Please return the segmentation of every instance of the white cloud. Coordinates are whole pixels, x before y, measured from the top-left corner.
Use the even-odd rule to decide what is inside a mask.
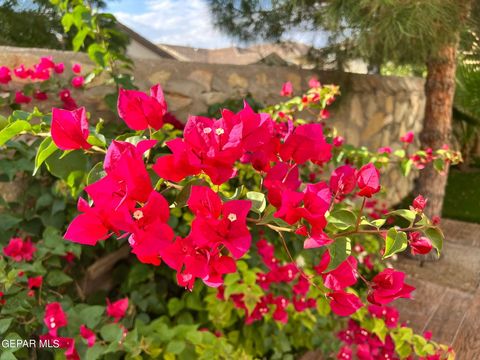
[[[145,10],[134,13],[130,13],[123,11],[114,11],[114,15],[123,23],[155,43],[161,43],[183,45],[195,47],[214,48],[230,46],[235,43],[221,32],[214,28],[213,21],[206,2],[201,0],[182,1],[168,0],[146,0],[143,6]],[[121,6],[117,6],[116,9],[121,9]],[[138,6],[142,6],[140,0]]]
[[[215,28],[213,24],[213,19],[206,0],[191,0],[187,1],[177,0],[120,0],[109,4],[110,11],[123,23],[153,42],[207,48],[215,48],[226,47],[240,44]],[[297,29],[286,34],[285,39],[321,46],[325,43],[325,34],[299,30]],[[258,42],[262,42],[260,38]]]

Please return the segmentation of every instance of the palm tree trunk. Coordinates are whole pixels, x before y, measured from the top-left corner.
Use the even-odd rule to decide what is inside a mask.
[[[457,43],[444,45],[427,64],[427,77],[425,86],[426,104],[423,128],[420,137],[422,148],[440,149],[443,144],[450,144],[450,140],[452,119],[452,109],[455,87],[455,82]],[[438,174],[431,163],[425,169],[420,172],[420,176],[417,180],[416,193],[421,194],[428,199],[426,211],[427,215],[432,216],[436,215],[441,216],[443,203],[448,174],[448,163],[444,174]]]

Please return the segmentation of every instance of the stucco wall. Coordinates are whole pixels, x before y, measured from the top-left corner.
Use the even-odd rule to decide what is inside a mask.
[[[141,90],[146,90],[153,84],[160,83],[164,89],[169,107],[182,121],[189,115],[205,112],[208,106],[228,99],[241,97],[249,93],[258,101],[266,105],[280,101],[279,92],[284,81],[292,81],[295,93],[308,89],[308,80],[315,74],[322,83],[335,83],[341,86],[342,95],[331,111],[333,115],[331,121],[348,142],[354,145],[364,145],[372,149],[387,145],[400,148],[399,137],[408,130],[420,133],[425,103],[423,79],[415,78],[385,77],[378,76],[320,71],[303,70],[292,67],[276,67],[261,65],[250,65],[246,66],[194,63],[163,59],[137,59],[135,63],[135,82]],[[0,47],[0,65],[17,66],[22,63],[30,65],[36,62],[40,56],[52,55],[55,61],[64,61],[68,66],[76,62],[82,63],[87,70],[91,66],[85,54],[47,50]],[[79,103],[103,117],[111,116],[101,98],[110,90],[104,86],[94,86],[91,90],[75,95]],[[388,185],[395,190],[390,192],[390,201],[397,201],[409,191],[412,181],[401,178],[398,172],[390,172],[386,175]]]

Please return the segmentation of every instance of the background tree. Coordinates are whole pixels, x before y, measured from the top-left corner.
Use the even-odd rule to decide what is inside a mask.
[[[0,45],[57,49],[71,49],[72,40],[73,34],[65,34],[61,22],[61,16],[50,0],[4,0],[0,2]],[[95,8],[104,8],[107,2],[103,0],[93,0],[88,3]]]
[[[420,137],[422,147],[437,148],[450,142],[457,53],[460,36],[470,25],[470,11],[476,11],[479,2],[475,0],[458,1],[454,0],[371,0],[367,1],[351,0],[282,0],[272,1],[250,0],[210,0],[210,6],[216,25],[227,33],[243,41],[256,39],[277,40],[290,31],[324,31],[328,36],[328,48],[342,55],[340,63],[346,58],[361,58],[367,61],[372,71],[377,71],[383,63],[389,61],[397,64],[426,65],[427,75],[425,90],[426,100],[424,127]],[[441,215],[447,176],[441,175],[434,171],[433,166],[429,166],[422,173],[417,182],[417,192],[429,198],[428,213],[432,215]],[[448,167],[444,170],[448,175]]]

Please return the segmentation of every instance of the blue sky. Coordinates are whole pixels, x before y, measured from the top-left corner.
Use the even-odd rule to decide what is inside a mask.
[[[107,10],[115,15],[118,20],[153,42],[207,48],[216,48],[240,45],[214,28],[212,18],[209,12],[208,5],[205,0],[191,0],[187,1],[171,0],[118,0],[116,1],[109,1]],[[291,33],[287,38],[309,44],[313,42],[317,44],[322,43],[322,39],[316,38],[311,33]]]

